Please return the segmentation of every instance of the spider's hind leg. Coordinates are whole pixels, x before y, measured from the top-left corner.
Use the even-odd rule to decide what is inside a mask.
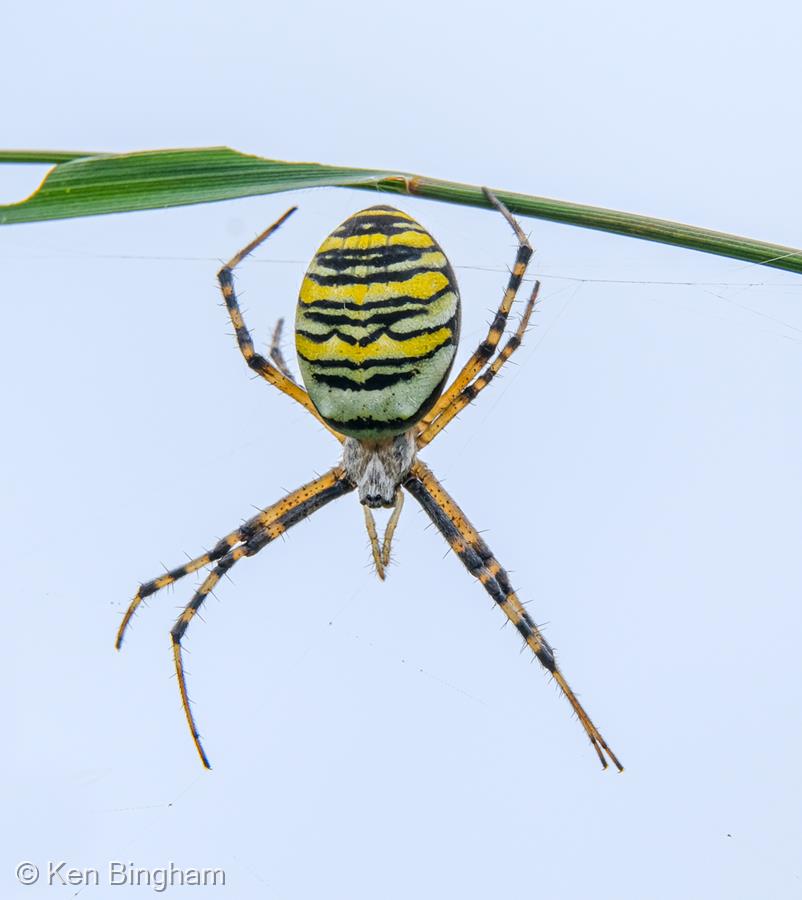
[[[426,446],[467,406],[471,403],[484,388],[491,382],[521,344],[537,301],[540,285],[536,281],[516,331],[508,340],[497,356],[481,375],[463,389],[438,415],[436,419],[418,433],[416,444],[418,449]]]
[[[425,432],[428,427],[459,395],[472,381],[494,354],[504,332],[508,316],[527,268],[533,250],[523,230],[506,207],[488,188],[484,188],[484,193],[488,200],[503,216],[515,233],[519,245],[507,285],[493,321],[485,339],[465,364],[452,383],[435,404],[419,423],[419,433]]]
[[[300,404],[319,421],[342,443],[343,438],[324,422],[305,390],[296,383],[286,369],[272,364],[263,356],[255,351],[251,334],[245,323],[235,292],[233,274],[236,267],[263,242],[274,233],[297,208],[293,206],[275,222],[253,240],[220,269],[217,276],[225,304],[233,326],[240,351],[248,366],[269,383]]]
[[[297,383],[289,368],[281,349],[281,341],[284,324],[283,316],[277,320],[271,340],[269,354],[270,358],[276,367],[286,378],[295,383]]]

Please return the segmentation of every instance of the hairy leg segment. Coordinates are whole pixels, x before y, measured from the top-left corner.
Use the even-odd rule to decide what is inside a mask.
[[[585,711],[559,669],[553,652],[512,588],[507,574],[460,508],[439,483],[427,466],[416,460],[403,486],[415,497],[467,569],[482,585],[516,628],[542,665],[553,677],[579,719],[604,768],[608,767],[608,759],[621,772],[623,767]]]
[[[239,559],[254,555],[277,537],[327,504],[352,491],[354,487],[346,477],[342,468],[335,467],[322,476],[296,490],[252,518],[218,542],[213,550],[159,577],[141,585],[125,614],[117,635],[116,648],[120,649],[126,629],[142,600],[182,577],[212,563],[216,564],[178,618],[171,632],[174,661],[184,711],[196,748],[205,767],[210,768],[189,703],[181,650],[181,640],[189,624],[220,579]]]

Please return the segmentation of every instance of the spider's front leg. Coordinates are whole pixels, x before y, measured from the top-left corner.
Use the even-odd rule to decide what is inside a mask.
[[[116,646],[120,648],[126,627],[143,598],[150,595],[187,574],[196,571],[214,561],[216,564],[180,615],[171,631],[174,661],[183,707],[196,748],[205,767],[210,768],[189,703],[182,657],[181,640],[189,624],[220,579],[240,559],[254,555],[293,526],[332,501],[355,489],[342,468],[338,466],[311,482],[299,488],[252,518],[242,526],[219,541],[213,550],[166,574],[142,585],[127,610],[117,635]]]
[[[145,599],[187,575],[207,566],[225,556],[232,548],[246,540],[258,529],[258,517],[255,517],[219,540],[212,550],[193,559],[186,563],[140,585],[134,597],[127,608],[117,632],[115,640],[115,646],[117,650],[121,648],[126,632],[135,613]]]
[[[535,623],[522,604],[511,585],[507,574],[460,508],[439,483],[427,466],[417,459],[403,485],[421,505],[470,573],[479,580],[485,589],[514,625],[543,666],[554,678],[579,719],[604,768],[609,760],[622,772],[623,767],[587,714],[557,666],[554,654]]]

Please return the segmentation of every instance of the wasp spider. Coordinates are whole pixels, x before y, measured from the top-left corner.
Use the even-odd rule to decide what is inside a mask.
[[[296,316],[295,343],[305,390],[295,382],[278,350],[279,324],[268,359],[256,352],[234,293],[233,270],[296,210],[292,208],[219,270],[218,278],[241,352],[250,369],[299,403],[342,443],[341,463],[269,506],[217,542],[212,550],[140,586],[119,627],[115,643],[119,650],[129,621],[143,600],[188,574],[208,566],[213,567],[171,629],[172,646],[182,704],[202,765],[209,767],[188,698],[180,644],[188,626],[220,579],[241,559],[252,556],[292,526],[340,496],[358,491],[377,573],[383,579],[405,491],[420,504],[461,561],[508,617],[569,702],[605,768],[608,758],[620,771],[621,765],[567,683],[546,640],[512,588],[507,574],[463,512],[417,455],[489,384],[521,343],[540,287],[536,282],[515,332],[498,351],[512,305],[533,251],[516,220],[494,195],[486,190],[489,201],[503,215],[516,234],[519,249],[503,296],[488,334],[448,387],[444,389],[456,352],[460,325],[460,300],[452,267],[434,238],[409,215],[388,206],[375,206],[354,214],[328,236],[312,260],[301,287]],[[393,508],[383,539],[380,543],[371,508]]]

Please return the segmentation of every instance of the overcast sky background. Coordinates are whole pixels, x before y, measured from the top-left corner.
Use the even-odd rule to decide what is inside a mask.
[[[49,896],[47,886],[19,887],[13,867],[22,860],[103,869],[114,859],[142,866],[224,867],[227,887],[171,889],[195,897],[361,900],[412,898],[795,898],[802,894],[801,671],[802,278],[776,270],[527,219],[543,294],[533,330],[509,370],[424,455],[486,538],[557,649],[564,672],[628,770],[622,775],[601,771],[576,719],[487,598],[408,497],[387,583],[375,579],[356,498],[342,499],[232,571],[187,635],[189,687],[214,771],[203,772],[186,729],[172,672],[168,630],[200,579],[193,576],[150,600],[118,656],[112,637],[137,584],[209,546],[248,515],[337,461],[337,445],[305,412],[249,374],[235,346],[214,278],[217,267],[294,202],[301,210],[240,272],[238,282],[257,341],[265,342],[278,315],[291,317],[305,265],[323,238],[348,214],[382,200],[373,193],[328,189],[180,209],[4,228],[0,233],[4,294],[0,365],[5,425],[0,468],[4,561],[0,672],[6,691],[0,891],[4,897]],[[799,4],[643,3],[332,4],[144,3],[127,6],[93,2],[4,9],[1,146],[115,151],[224,144],[268,157],[397,169],[654,215],[801,247]],[[465,306],[461,362],[481,339],[515,254],[514,238],[498,214],[393,197],[432,231],[455,265]],[[10,203],[33,190],[45,169],[0,166],[0,200]],[[80,896],[115,896],[106,888],[86,888]]]

